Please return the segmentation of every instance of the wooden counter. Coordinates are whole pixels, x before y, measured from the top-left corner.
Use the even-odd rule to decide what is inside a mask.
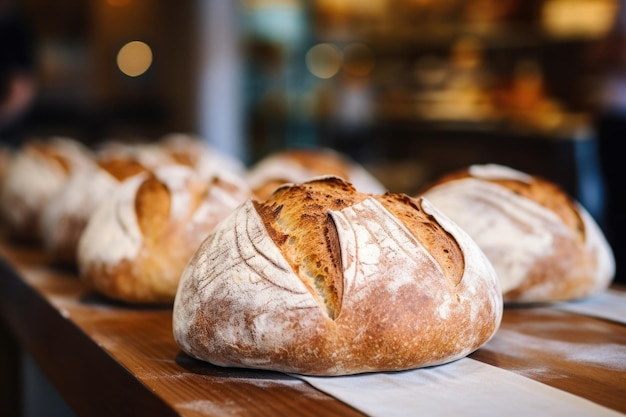
[[[10,359],[19,345],[29,353],[72,408],[79,416],[323,416],[362,416],[355,409],[313,388],[301,380],[276,372],[222,368],[192,359],[181,352],[172,336],[170,307],[131,307],[111,302],[87,292],[74,272],[53,267],[47,261],[45,253],[35,248],[10,244],[0,241],[0,355]],[[626,414],[626,364],[620,361],[626,353],[626,325],[546,308],[506,309],[501,329],[489,343],[470,357],[515,372]],[[17,367],[3,359],[1,363],[8,364],[0,377],[0,408],[16,416],[19,408],[12,402],[16,389]]]

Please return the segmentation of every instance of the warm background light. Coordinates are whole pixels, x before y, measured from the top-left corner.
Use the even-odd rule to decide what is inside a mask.
[[[126,75],[132,77],[138,76],[146,72],[149,68],[151,66],[153,57],[151,49],[146,43],[139,41],[133,41],[124,45],[119,51],[117,57],[117,64],[120,70]]]
[[[351,43],[344,48],[343,51],[344,69],[349,75],[356,76],[366,76],[374,69],[375,63],[375,59],[373,51],[366,45],[361,43]]]
[[[542,25],[547,32],[555,36],[567,37],[568,36],[576,36],[594,38],[606,35],[613,25],[619,3],[615,0],[548,0],[543,3],[542,12]]]
[[[120,7],[129,5],[131,2],[131,0],[107,0],[107,4],[113,7]]]

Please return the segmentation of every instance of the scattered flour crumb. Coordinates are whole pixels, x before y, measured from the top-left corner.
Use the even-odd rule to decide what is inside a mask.
[[[218,416],[229,417],[244,415],[249,411],[237,405],[232,401],[227,401],[223,404],[218,404],[208,400],[198,400],[196,401],[190,402],[179,406],[180,409],[197,412],[209,416],[220,415]]]

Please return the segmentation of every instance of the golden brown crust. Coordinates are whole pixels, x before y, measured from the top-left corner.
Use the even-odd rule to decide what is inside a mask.
[[[168,222],[170,214],[171,198],[170,193],[165,184],[158,180],[152,173],[140,186],[135,195],[135,210],[138,223],[145,240],[151,244],[157,244]]]
[[[254,192],[255,196],[259,199],[265,199],[269,197],[276,190],[280,187],[291,182],[285,178],[280,179],[272,179],[265,182],[261,185],[254,188]]]
[[[106,171],[120,182],[132,176],[144,172],[148,172],[147,168],[137,161],[131,159],[115,158],[108,158],[98,161],[99,166]]]
[[[304,149],[294,149],[285,151],[284,156],[292,159],[310,171],[319,175],[334,175],[344,179],[349,179],[350,173],[348,168],[350,163],[339,154],[332,152],[320,152],[320,150]]]
[[[465,266],[463,254],[456,240],[430,215],[424,212],[417,200],[406,195],[388,193],[376,198],[392,213],[405,224],[419,242],[426,247],[428,251],[439,263],[447,279],[456,285],[460,282]]]
[[[283,151],[279,154],[282,160],[291,161],[306,171],[310,173],[310,178],[318,176],[329,175],[336,176],[345,179],[349,179],[350,174],[349,169],[349,163],[338,154],[317,149],[290,149]],[[267,198],[276,190],[281,186],[292,182],[289,177],[289,172],[285,172],[285,177],[279,177],[269,178],[254,189],[255,195],[261,199]]]
[[[187,166],[192,167],[194,166],[194,161],[191,154],[187,152],[172,150],[168,151],[172,157],[176,162],[177,163]]]
[[[338,178],[333,177],[304,184],[279,188],[269,199],[262,203],[256,202],[255,207],[263,221],[269,234],[283,253],[294,271],[303,281],[311,293],[317,296],[320,305],[325,305],[329,317],[334,319],[340,311],[343,291],[341,260],[339,253],[337,233],[333,221],[329,218],[328,210],[339,210],[363,200],[367,195],[357,193],[351,185]]]
[[[82,270],[81,279],[88,287],[94,289],[97,293],[110,299],[132,304],[167,304],[172,302],[172,292],[176,291],[177,279],[164,279],[163,270],[169,268],[173,269],[177,267],[177,262],[162,256],[159,263],[145,259],[141,262],[125,260],[114,266],[109,266],[101,264],[90,265]],[[136,279],[136,272],[140,268],[142,272],[141,279]]]

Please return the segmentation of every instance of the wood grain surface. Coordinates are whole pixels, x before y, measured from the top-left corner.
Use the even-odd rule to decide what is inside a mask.
[[[79,416],[358,416],[362,414],[349,406],[315,389],[301,380],[276,372],[218,367],[195,360],[182,353],[172,337],[171,306],[139,307],[113,302],[88,292],[72,270],[62,269],[51,264],[39,248],[0,241],[0,318],[6,330],[0,334],[0,352],[12,352],[11,339],[26,349]],[[626,326],[608,321],[568,313],[545,307],[507,308],[499,331],[489,343],[470,356],[475,359],[500,367],[572,393],[626,414],[626,363],[622,361],[626,353]],[[8,386],[19,377],[15,368],[3,373],[0,386]],[[0,405],[10,404],[5,393],[0,393]]]

